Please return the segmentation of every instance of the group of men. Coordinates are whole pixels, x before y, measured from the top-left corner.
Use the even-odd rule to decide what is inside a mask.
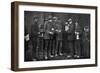
[[[68,48],[70,52],[67,56],[68,58],[72,57],[76,58],[80,58],[80,50],[81,46],[80,41],[80,33],[81,35],[80,27],[77,21],[74,24],[72,18],[67,19],[64,23],[63,25],[60,21],[59,23],[59,18],[55,16],[48,16],[48,18],[46,19],[44,19],[44,24],[40,24],[39,25],[37,16],[35,19],[34,17],[34,24],[32,24],[31,29],[30,35],[29,33],[28,36],[30,41],[31,39],[31,44],[32,42],[34,56],[33,60],[38,60],[39,58],[39,52],[42,48],[42,52],[43,58],[41,58],[46,60],[54,57],[60,56],[63,56],[64,54],[62,49],[63,49],[63,42],[66,43],[67,43],[67,49]],[[65,47],[66,45],[66,44],[64,45]]]
[[[35,52],[36,52],[36,56],[37,58],[39,54],[39,50],[42,49],[43,59],[49,59],[53,57],[63,55],[62,52],[62,25],[58,23],[58,18],[56,17],[49,16],[48,18],[44,20],[44,24],[37,24],[37,19],[34,19],[35,22],[34,23],[32,27],[31,26],[32,30],[31,31],[30,37],[32,41],[33,39],[32,44],[34,44]],[[32,29],[34,28],[35,26],[35,29]]]

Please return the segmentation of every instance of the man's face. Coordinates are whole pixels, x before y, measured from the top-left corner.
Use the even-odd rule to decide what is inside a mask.
[[[39,20],[36,18],[33,20],[36,22]]]
[[[69,24],[72,24],[72,19],[70,17],[68,20]]]
[[[68,22],[66,20],[65,25],[66,26],[68,26]]]
[[[56,23],[57,20],[57,17],[53,17],[53,19]]]
[[[75,25],[78,26],[78,22],[76,22]]]
[[[72,21],[69,21],[69,24],[72,24]]]
[[[52,22],[51,18],[50,20],[49,18],[48,22]]]
[[[89,28],[88,27],[84,27],[84,31],[87,32],[89,32]]]

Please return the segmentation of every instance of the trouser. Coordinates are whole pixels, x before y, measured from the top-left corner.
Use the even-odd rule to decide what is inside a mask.
[[[82,44],[81,54],[83,58],[89,58],[90,56],[90,42],[88,40],[84,40],[83,39]]]
[[[49,40],[51,41],[51,53],[54,57],[55,53],[56,45],[56,40],[54,39]]]
[[[47,57],[48,55],[48,54],[49,50],[48,52],[49,44],[50,40],[48,39],[44,39],[44,44],[43,53],[43,57]]]
[[[36,49],[37,45],[37,41],[32,41],[33,51],[33,59],[37,59],[37,47]]]
[[[56,46],[55,51],[55,55],[58,55],[56,54],[60,55],[61,52],[62,54],[62,40],[56,40]]]
[[[40,44],[40,38],[35,38],[33,42],[32,41],[33,47],[33,55],[35,59],[39,60],[39,56]]]
[[[24,48],[25,46],[24,55],[24,61],[32,61],[33,57],[33,55],[31,54],[33,54],[32,50],[32,46],[30,42],[31,41],[27,41],[27,43],[25,40],[25,43]]]
[[[44,45],[43,47],[44,43],[44,39],[42,38],[41,37],[40,43],[40,47],[41,51],[40,49],[42,56],[42,60],[43,58],[43,51]]]
[[[81,45],[80,40],[75,40],[75,46],[74,51],[74,55],[80,56],[81,49]]]
[[[68,47],[69,55],[72,56],[74,55],[74,40],[69,40],[68,43]]]
[[[43,41],[43,37],[38,37],[37,42],[37,49],[36,47],[37,55],[38,59],[43,59],[43,46],[44,42]]]

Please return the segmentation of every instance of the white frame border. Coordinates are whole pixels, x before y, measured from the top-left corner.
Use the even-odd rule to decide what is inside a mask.
[[[18,38],[19,36],[19,40],[18,44],[19,42],[18,46],[19,44],[18,51],[19,53],[18,58],[19,68],[26,68],[30,67],[28,68],[32,67],[31,68],[39,67],[43,67],[58,66],[62,66],[67,65],[69,66],[74,65],[78,65],[91,64],[95,64],[95,45],[96,47],[95,41],[95,37],[96,39],[95,34],[96,34],[95,31],[95,21],[96,23],[95,18],[95,9],[85,9],[77,8],[73,8],[65,7],[67,8],[59,7],[54,7],[38,6],[33,5],[35,6],[21,5],[19,5],[19,13],[18,11],[19,15],[19,21],[18,19],[19,23],[19,28],[18,32],[19,30],[19,34]],[[87,13],[91,15],[90,24],[91,22],[91,28],[90,26],[91,30],[90,28],[91,33],[90,31],[91,37],[90,37],[91,39],[91,43],[90,41],[91,45],[91,58],[89,59],[83,59],[67,60],[62,60],[46,61],[41,61],[33,62],[35,61],[31,62],[24,62],[24,33],[23,35],[24,31],[24,12],[25,10],[30,11],[39,11],[54,12],[59,12],[74,13],[82,13],[86,14],[84,13],[88,14]]]

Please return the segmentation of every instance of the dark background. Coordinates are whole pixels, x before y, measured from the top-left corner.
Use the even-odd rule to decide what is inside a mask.
[[[81,54],[83,57],[81,58],[90,58],[90,45],[90,41],[88,42],[86,41],[85,40],[84,35],[84,31],[83,31],[85,26],[88,26],[89,28],[89,32],[90,30],[90,14],[81,14],[77,13],[79,14],[73,13],[62,13],[48,12],[44,12],[30,11],[24,11],[24,21],[25,27],[24,25],[25,30],[23,31],[25,31],[24,35],[29,34],[30,34],[31,29],[30,31],[31,26],[34,22],[34,17],[38,17],[38,24],[43,24],[44,23],[44,19],[45,19],[50,15],[55,16],[59,18],[59,21],[62,25],[63,26],[65,22],[68,18],[72,18],[73,19],[73,23],[75,23],[75,21],[79,21],[78,22],[81,28],[82,34],[83,37],[81,42],[82,44]],[[25,47],[25,51],[28,51],[26,52],[25,53],[25,58],[32,58],[32,55],[34,55],[34,53],[32,53],[32,45],[29,45],[29,47]],[[64,42],[63,45],[63,53],[69,53],[68,48],[66,45],[68,43]],[[89,37],[90,35],[90,33],[88,33]],[[89,54],[88,56],[85,54]],[[34,26],[33,30],[35,28]],[[89,39],[90,40],[90,36],[89,38]],[[63,39],[66,41],[64,38]]]

